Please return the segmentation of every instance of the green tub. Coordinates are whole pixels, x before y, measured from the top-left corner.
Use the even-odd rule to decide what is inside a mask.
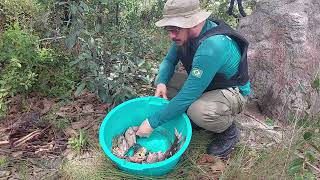
[[[141,164],[128,162],[112,154],[111,150],[113,137],[122,133],[130,126],[137,126],[150,115],[166,106],[163,106],[169,102],[162,98],[150,96],[151,97],[145,97],[133,99],[120,104],[107,114],[100,127],[99,136],[99,141],[102,148],[107,157],[113,161],[120,169],[132,174],[154,176],[160,176],[165,174],[174,169],[180,158],[187,148],[190,142],[192,134],[192,130],[189,118],[185,113],[175,119],[173,119],[155,129],[151,136],[148,138],[139,138],[137,142],[152,152],[156,152],[160,150],[164,151],[169,148],[170,144],[174,139],[174,128],[175,128],[186,137],[185,141],[180,150],[173,156],[163,161],[151,164]]]

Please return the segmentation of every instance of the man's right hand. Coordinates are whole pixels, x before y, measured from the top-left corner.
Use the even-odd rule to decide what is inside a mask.
[[[165,84],[161,83],[157,85],[155,93],[155,96],[165,98],[163,99],[168,99],[167,94],[167,88]]]

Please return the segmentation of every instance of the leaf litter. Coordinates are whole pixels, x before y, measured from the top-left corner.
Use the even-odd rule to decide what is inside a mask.
[[[78,129],[97,129],[99,125],[98,119],[99,121],[105,116],[110,104],[101,103],[102,102],[96,98],[94,94],[86,93],[82,95],[74,98],[73,102],[62,105],[55,99],[44,98],[37,94],[32,94],[28,97],[24,97],[20,95],[15,96],[9,99],[9,108],[7,116],[1,119],[0,128],[0,156],[6,157],[10,157],[14,163],[28,159],[51,161],[54,159],[60,159],[68,147],[68,138],[75,136]],[[67,127],[61,128],[58,127],[54,124],[65,117],[70,123]],[[11,173],[3,173],[9,175],[8,177],[14,177],[17,173],[15,167],[7,170]]]

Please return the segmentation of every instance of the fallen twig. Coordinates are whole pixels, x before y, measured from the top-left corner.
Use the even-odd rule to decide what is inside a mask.
[[[257,120],[259,119],[254,116],[247,113],[243,113],[244,115],[249,117],[258,122],[267,128],[269,128],[268,125],[267,125],[259,120]]]
[[[9,144],[9,141],[5,140],[7,141],[0,141],[0,147],[3,146],[5,146]]]
[[[41,130],[37,130],[21,138],[13,143],[13,147],[17,147],[21,146],[21,145],[37,136],[41,135],[42,134],[52,126],[47,126],[47,127]]]
[[[39,42],[51,40],[55,40],[67,38],[65,36],[61,36],[59,37],[55,37],[40,39]]]
[[[39,130],[37,130],[25,136],[18,140],[13,143],[13,147],[18,147],[25,143],[26,142],[41,134],[41,131]]]
[[[253,116],[249,114],[245,113],[243,114],[249,117],[254,120],[249,123],[239,123],[244,127],[245,127],[249,129],[256,128],[260,130],[263,130],[267,136],[275,141],[275,142],[280,143],[282,139],[283,135],[282,133],[276,130],[272,129],[270,129],[270,127]]]

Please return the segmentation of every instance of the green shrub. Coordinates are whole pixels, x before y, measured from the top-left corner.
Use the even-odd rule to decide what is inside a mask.
[[[141,30],[141,27],[136,29],[129,25],[124,25],[121,23],[117,26],[104,26],[99,19],[106,19],[105,15],[105,11],[96,11],[97,4],[90,4],[84,1],[70,3],[72,18],[69,29],[69,32],[66,36],[65,42],[67,48],[76,54],[76,59],[71,63],[80,69],[82,81],[77,88],[76,94],[81,94],[82,90],[86,88],[91,92],[95,92],[102,101],[117,104],[132,97],[136,96],[142,84],[150,84],[153,79],[154,72],[150,71],[152,65],[148,60],[152,59],[155,55],[151,47],[152,39]]]
[[[32,90],[39,92],[44,95],[51,97],[60,97],[62,98],[69,97],[74,90],[77,81],[79,81],[79,73],[76,67],[73,67],[68,64],[73,59],[63,54],[59,54],[51,50],[51,57],[47,60],[43,61],[36,69],[38,74],[37,83],[34,85]],[[40,54],[44,51],[49,51],[46,49],[41,49]]]
[[[43,61],[47,58],[45,57],[40,57],[39,54],[38,38],[30,34],[24,32],[20,29],[17,23],[6,31],[0,36],[0,53],[1,73],[1,77],[0,81],[1,89],[6,89],[12,95],[18,92],[28,92],[33,85],[38,75],[35,72],[35,68],[38,62]]]
[[[36,22],[42,21],[44,19],[43,15],[45,14],[45,10],[43,6],[36,0],[1,0],[0,5],[0,15],[3,14],[5,21],[5,25],[8,26],[12,25],[15,22],[19,22],[23,27],[21,28],[25,29],[30,28],[34,26]]]
[[[0,35],[0,92],[0,110],[2,110],[2,115],[5,111],[5,101],[8,96],[12,96],[18,93],[23,94],[27,94],[32,91],[40,92],[46,95],[54,96],[69,95],[74,85],[77,78],[77,74],[74,68],[69,67],[68,64],[70,60],[64,56],[56,53],[51,49],[44,48],[40,47],[39,38],[27,32],[21,30],[17,22],[13,27],[8,28],[4,33]]]
[[[82,81],[76,93],[80,94],[83,89],[86,88],[92,92],[96,92],[102,101],[118,104],[137,95],[139,88],[143,84],[147,85],[151,83],[154,78],[154,73],[149,70],[153,67],[149,60],[155,55],[152,52],[150,45],[150,39],[144,37],[135,30],[125,28],[121,29],[115,28],[111,29],[103,36],[95,35],[97,36],[84,35],[80,38],[83,40],[80,45],[84,48],[74,63],[78,65],[83,75]],[[128,38],[123,38],[125,36]]]

